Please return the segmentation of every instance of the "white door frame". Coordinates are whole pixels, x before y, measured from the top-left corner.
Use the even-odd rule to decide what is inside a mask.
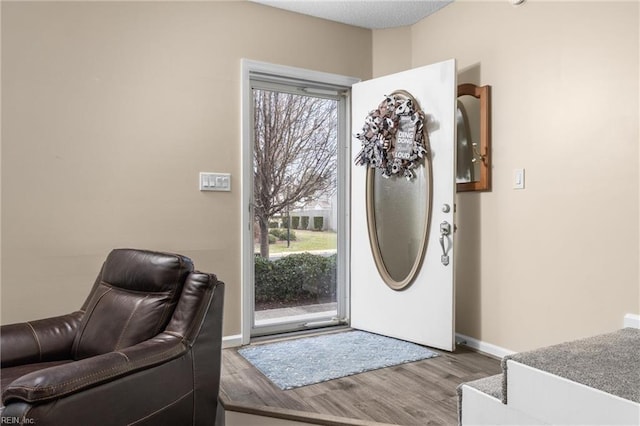
[[[252,305],[254,297],[253,280],[253,212],[251,208],[251,202],[253,195],[253,164],[252,151],[252,101],[251,74],[257,74],[329,84],[349,88],[360,80],[355,78],[293,67],[277,65],[263,62],[241,59],[241,97],[242,173],[241,217],[242,285],[242,310],[241,343],[248,344],[251,336],[251,329],[254,322]],[[342,298],[344,310],[338,314],[349,319],[349,278],[350,250],[348,237],[350,230],[350,164],[351,160],[350,113],[350,95],[347,95],[346,108],[347,122],[340,122],[339,126],[346,139],[345,152],[338,154],[338,168],[345,178],[345,184],[338,187],[338,204],[344,206],[342,214],[338,213],[338,252],[343,254],[343,261],[338,263],[338,280],[342,279],[345,285],[339,287],[338,298]]]

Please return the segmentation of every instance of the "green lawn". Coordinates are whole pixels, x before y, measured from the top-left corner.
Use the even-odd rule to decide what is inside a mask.
[[[276,243],[269,246],[271,254],[278,253],[303,251],[326,250],[335,250],[337,247],[337,235],[335,232],[327,231],[320,232],[316,231],[294,230],[297,240],[290,243],[290,247],[287,247],[287,241],[277,241]],[[259,254],[259,244],[256,244],[255,249]]]

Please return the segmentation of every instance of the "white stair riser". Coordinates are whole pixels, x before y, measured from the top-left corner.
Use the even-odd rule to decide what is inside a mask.
[[[532,413],[544,423],[553,424],[608,425],[640,425],[640,404],[598,390],[534,368],[509,360],[507,364],[507,379],[508,405],[516,410],[527,413]]]
[[[478,426],[482,425],[491,426],[510,426],[533,425],[541,425],[545,423],[520,411],[513,409],[509,405],[505,405],[499,400],[476,389],[463,384],[462,390],[463,394],[462,399],[462,413],[461,426]]]

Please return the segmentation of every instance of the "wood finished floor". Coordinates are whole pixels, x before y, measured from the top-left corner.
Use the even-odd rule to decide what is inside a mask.
[[[457,400],[456,387],[461,383],[500,373],[500,361],[460,346],[454,353],[439,351],[439,357],[386,368],[285,391],[280,390],[239,354],[235,348],[223,350],[221,386],[221,399],[226,409],[232,411],[241,411],[257,414],[265,413],[295,420],[310,419],[319,424],[365,424],[382,423],[398,425],[457,425]]]

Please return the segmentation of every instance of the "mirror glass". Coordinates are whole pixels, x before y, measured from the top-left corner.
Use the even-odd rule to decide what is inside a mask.
[[[425,252],[431,204],[431,173],[429,161],[425,159],[424,164],[414,170],[416,177],[411,180],[396,177],[384,178],[378,169],[369,168],[367,172],[367,208],[369,236],[376,265],[382,277],[390,288],[400,290],[410,285],[418,271]]]
[[[471,191],[487,191],[491,189],[491,157],[490,144],[491,134],[490,111],[491,113],[490,92],[491,86],[484,86],[480,87],[473,84],[460,84],[458,88],[458,100],[456,114],[457,148],[457,163],[456,180],[458,192]]]
[[[480,178],[480,166],[483,160],[479,154],[480,128],[480,100],[472,96],[465,95],[458,97],[456,115],[457,139],[457,164],[456,183],[478,182]]]

